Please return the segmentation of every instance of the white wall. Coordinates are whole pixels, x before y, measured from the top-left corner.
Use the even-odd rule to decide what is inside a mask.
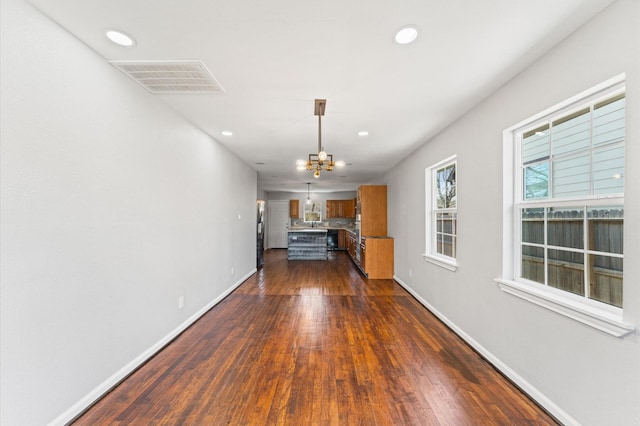
[[[22,1],[2,0],[1,21],[1,321],[1,425],[41,425],[55,420],[62,421],[153,350],[255,270],[255,230],[256,172],[212,139],[173,113],[160,99],[146,92],[92,51]],[[185,308],[178,309],[178,297],[185,296]]]
[[[312,189],[310,192],[310,197],[312,201],[322,201],[322,219],[325,220],[326,216],[326,200],[341,200],[354,199],[357,195],[356,191],[319,192],[314,192]],[[268,200],[288,200],[297,199],[300,201],[299,206],[300,208],[299,217],[303,218],[304,207],[307,197],[307,192],[302,193],[300,192],[285,192],[273,191],[267,193]]]
[[[470,341],[501,364],[506,373],[525,382],[535,390],[537,399],[568,424],[575,421],[585,425],[640,425],[640,352],[638,331],[623,338],[616,338],[502,292],[493,279],[501,275],[502,235],[502,134],[504,129],[622,72],[627,75],[627,113],[625,231],[624,319],[640,328],[640,205],[640,46],[640,1],[620,0],[558,46],[443,132],[429,141],[389,173],[386,178],[389,189],[389,232],[395,239],[395,276]],[[425,251],[424,168],[454,154],[458,155],[458,203],[459,225],[458,255],[459,269],[455,273],[424,261],[420,255]]]

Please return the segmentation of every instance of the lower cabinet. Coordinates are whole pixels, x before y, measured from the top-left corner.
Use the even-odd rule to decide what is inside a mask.
[[[355,235],[347,231],[345,239],[346,248],[349,255],[356,266],[370,279],[392,279],[394,267],[394,242],[393,238],[387,237],[363,237],[360,242],[356,241]],[[359,247],[359,258],[356,254]]]
[[[362,244],[361,259],[361,267],[369,279],[392,279],[394,267],[394,242],[393,238],[387,237],[365,237]]]
[[[338,232],[338,250],[342,250],[346,249],[346,237],[347,231],[343,229],[339,229]]]
[[[352,260],[355,259],[356,254],[355,250],[356,244],[356,240],[355,235],[349,232],[347,233],[346,234],[345,241],[345,245],[348,253],[352,259]]]

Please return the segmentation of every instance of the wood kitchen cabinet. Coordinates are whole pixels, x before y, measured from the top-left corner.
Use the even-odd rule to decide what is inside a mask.
[[[354,260],[356,255],[355,251],[356,247],[356,239],[354,234],[350,232],[347,232],[345,238],[345,243],[347,251],[350,257]]]
[[[343,229],[339,229],[338,232],[338,249],[340,250],[344,250],[346,247],[346,236],[347,232]]]
[[[351,199],[347,200],[343,200],[344,206],[344,217],[347,218],[355,218],[356,216],[355,208],[356,204],[356,199]]]
[[[349,232],[345,232],[345,241],[347,252],[356,266],[366,275],[368,279],[392,279],[394,271],[394,242],[393,238],[387,237],[366,237],[361,239],[361,241],[356,241],[355,234]],[[359,247],[360,255],[359,260],[356,256],[356,251]]]
[[[360,265],[362,269],[369,279],[392,279],[394,268],[394,242],[393,238],[385,237],[364,238],[362,243]]]
[[[326,203],[326,207],[325,216],[327,219],[332,218],[338,217],[337,215],[337,211],[336,200],[327,200]]]
[[[290,218],[294,218],[295,219],[299,218],[300,213],[299,200],[295,199],[291,199],[290,202]]]
[[[358,201],[360,205],[361,236],[387,236],[387,189],[386,185],[366,185],[358,187]]]
[[[355,218],[355,200],[326,200],[326,218]]]

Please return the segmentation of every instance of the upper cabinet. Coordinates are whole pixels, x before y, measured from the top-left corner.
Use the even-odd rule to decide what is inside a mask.
[[[387,185],[366,185],[358,187],[358,197],[360,217],[361,236],[387,236]]]
[[[355,220],[356,214],[355,208],[356,206],[356,199],[349,199],[347,200],[343,200],[344,202],[344,213],[346,218],[354,218]]]
[[[355,218],[355,199],[350,199],[348,200],[326,200],[326,218]]]
[[[291,199],[290,202],[290,218],[292,218],[296,219],[300,217],[300,213],[299,200],[295,199]]]

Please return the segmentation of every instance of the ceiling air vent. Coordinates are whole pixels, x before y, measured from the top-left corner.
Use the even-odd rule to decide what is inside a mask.
[[[150,92],[158,94],[169,93],[224,93],[224,90],[201,61],[110,61],[110,63],[144,87]]]

